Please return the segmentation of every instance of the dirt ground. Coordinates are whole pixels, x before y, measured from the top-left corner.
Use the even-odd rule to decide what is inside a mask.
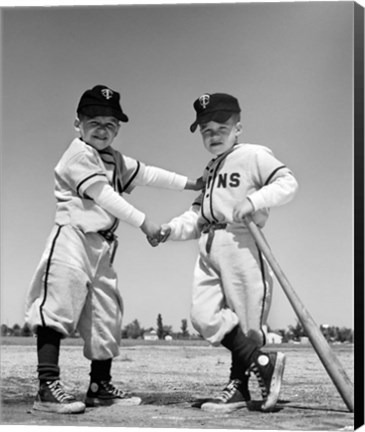
[[[114,360],[112,371],[114,383],[142,397],[143,405],[136,407],[111,407],[87,408],[85,414],[71,415],[62,415],[34,412],[32,406],[37,389],[35,339],[26,344],[16,345],[1,344],[1,410],[0,425],[111,426],[142,428],[234,429],[249,430],[353,430],[354,418],[347,408],[311,345],[304,346],[291,344],[274,347],[269,345],[266,350],[280,350],[286,354],[286,366],[281,396],[275,412],[263,413],[247,407],[230,414],[207,413],[199,408],[199,399],[219,392],[227,382],[230,363],[229,352],[223,348],[214,348],[206,345],[169,343],[159,344],[129,344],[123,347],[120,356]],[[89,362],[82,356],[82,347],[75,344],[62,346],[60,363],[63,383],[79,398],[83,399],[88,386]],[[352,382],[354,378],[354,354],[352,345],[336,345],[332,348]],[[258,401],[261,395],[253,376],[250,383],[252,399]]]

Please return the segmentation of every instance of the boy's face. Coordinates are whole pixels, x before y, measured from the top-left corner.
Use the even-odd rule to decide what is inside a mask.
[[[83,116],[81,120],[77,119],[75,121],[75,125],[80,131],[81,138],[87,143],[99,151],[103,150],[109,146],[112,142],[118,133],[120,127],[119,122],[115,117],[111,116],[100,116],[91,118]]]
[[[218,123],[214,121],[211,121],[205,124],[200,125],[200,130],[205,148],[211,153],[216,156],[224,153],[232,147],[237,141],[238,136],[242,133],[242,125],[240,122],[236,122],[231,118],[224,123]]]

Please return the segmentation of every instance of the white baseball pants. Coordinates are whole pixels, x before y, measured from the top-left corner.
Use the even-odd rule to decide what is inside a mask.
[[[222,339],[239,323],[245,335],[255,340],[259,346],[265,345],[265,335],[262,327],[266,322],[271,302],[273,279],[273,274],[248,231],[243,229],[234,231],[229,226],[225,229],[216,229],[210,252],[206,252],[206,245],[209,233],[202,234],[199,240],[200,253],[195,267],[192,298],[191,319],[193,326],[204,338],[214,345],[219,345]]]
[[[26,309],[26,321],[35,332],[36,326],[48,326],[59,332],[64,336],[68,336],[77,328],[84,341],[84,356],[91,360],[104,360],[118,356],[121,339],[123,308],[123,302],[117,287],[117,276],[110,262],[111,244],[100,235],[96,233],[85,233],[69,225],[60,226],[56,225],[49,236],[45,250],[34,276],[27,296]]]

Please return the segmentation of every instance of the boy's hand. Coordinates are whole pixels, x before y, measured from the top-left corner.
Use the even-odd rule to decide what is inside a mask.
[[[235,206],[233,210],[233,220],[236,222],[242,222],[244,217],[250,214],[254,211],[254,208],[250,200],[246,198],[245,200]]]
[[[149,243],[152,247],[155,247],[159,245],[159,242],[158,237],[148,236],[147,235],[147,239]]]
[[[140,228],[147,237],[147,238],[149,242],[153,247],[157,246],[159,242],[158,241],[160,231],[160,227],[157,223],[152,222],[146,217],[143,223]]]
[[[171,232],[171,227],[167,224],[162,224],[161,226],[159,238],[159,242],[163,242],[164,244],[168,238]]]
[[[162,225],[157,234],[158,235],[147,235],[147,239],[151,246],[155,247],[159,245],[162,241],[164,244],[168,238],[171,232],[171,228],[167,224],[163,224],[165,225]]]
[[[203,189],[205,187],[205,183],[202,176],[199,179],[193,180],[188,179],[187,184],[186,182],[185,189],[188,190],[194,190],[198,191]]]

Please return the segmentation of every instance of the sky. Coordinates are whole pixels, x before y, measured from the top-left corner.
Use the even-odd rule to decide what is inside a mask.
[[[294,200],[282,207],[272,209],[264,233],[278,262],[297,294],[316,323],[353,328],[354,291],[353,276],[353,20],[353,2],[287,2],[283,3],[189,4],[7,8],[2,11],[2,53],[1,304],[0,322],[10,326],[24,323],[24,303],[27,290],[53,224],[55,209],[53,169],[75,135],[73,124],[77,103],[82,93],[97,84],[104,84],[121,93],[121,104],[130,121],[122,126],[114,145],[116,149],[147,164],[162,167],[196,179],[212,156],[204,149],[199,133],[192,134],[188,128],[194,120],[193,101],[203,93],[224,92],[232,94],[240,100],[244,130],[241,141],[269,146],[279,160],[292,169],[299,183],[299,191]],[[156,327],[157,315],[161,313],[164,323],[179,332],[183,318],[189,321],[190,300],[193,270],[198,253],[197,241],[171,242],[152,248],[140,230],[121,223],[118,230],[119,246],[115,262],[125,309],[123,326],[137,318],[143,328]],[[197,194],[192,191],[177,192],[143,187],[124,197],[159,224],[187,210]],[[296,324],[297,318],[280,285],[276,280],[268,325],[275,330]]]

